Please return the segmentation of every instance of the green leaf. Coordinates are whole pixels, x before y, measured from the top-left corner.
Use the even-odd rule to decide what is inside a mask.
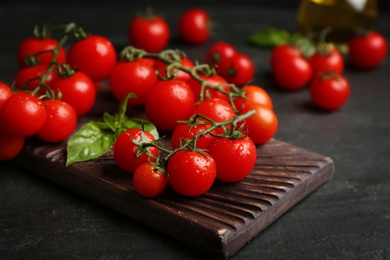
[[[143,125],[144,129],[145,130],[149,132],[157,139],[159,138],[159,134],[157,129],[154,124],[147,120],[138,118],[131,118],[126,120],[125,119],[122,123],[122,127],[125,129],[138,128],[142,128]]]
[[[105,128],[100,127],[101,125],[92,121],[81,127],[69,140],[67,144],[67,156],[66,167],[74,163],[79,162],[87,161],[98,157],[108,152],[111,148],[115,140],[114,132]]]
[[[288,42],[290,38],[290,34],[288,31],[271,27],[252,33],[249,37],[248,40],[249,43],[262,47],[273,47]]]

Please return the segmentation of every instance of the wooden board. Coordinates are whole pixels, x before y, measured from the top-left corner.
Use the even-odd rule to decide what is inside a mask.
[[[110,153],[93,161],[74,164],[65,168],[66,144],[46,144],[35,138],[31,138],[22,152],[14,161],[20,167],[44,177],[58,184],[154,228],[159,230],[212,256],[223,259],[231,257],[280,216],[323,184],[332,178],[334,170],[334,162],[329,157],[274,139],[263,145],[258,146],[256,165],[252,173],[243,180],[237,183],[222,183],[217,181],[210,191],[200,197],[188,198],[179,195],[169,188],[160,196],[154,199],[148,199],[140,197],[132,186],[132,175],[119,170]],[[108,108],[112,108],[112,104],[99,101],[99,109],[90,114],[96,115]]]

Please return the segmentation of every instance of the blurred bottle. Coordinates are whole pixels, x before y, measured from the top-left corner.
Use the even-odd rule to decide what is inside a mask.
[[[376,0],[301,0],[300,4],[299,4],[297,16],[299,32],[304,35],[314,34],[318,36],[320,32],[326,28],[331,28],[331,30],[326,36],[326,41],[328,41],[341,44],[346,42],[355,32],[358,29],[370,29],[374,27],[378,15],[377,2]],[[315,36],[314,40],[318,40],[319,38]]]

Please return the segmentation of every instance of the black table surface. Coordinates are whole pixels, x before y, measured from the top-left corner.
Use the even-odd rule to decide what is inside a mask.
[[[187,5],[154,5],[154,10],[166,17],[173,31],[169,47],[182,49],[192,59],[203,62],[205,52],[210,45],[218,40],[228,41],[253,58],[256,68],[254,83],[263,87],[271,94],[279,121],[279,128],[275,138],[330,157],[335,161],[335,172],[333,178],[292,208],[238,252],[232,259],[390,259],[390,124],[390,60],[388,56],[381,66],[371,71],[357,71],[347,65],[344,75],[351,81],[351,95],[347,103],[339,110],[332,112],[320,112],[311,105],[307,88],[293,92],[287,92],[277,88],[270,74],[269,58],[270,50],[249,45],[246,40],[250,33],[271,26],[296,31],[295,9],[244,5]],[[0,162],[0,259],[204,259],[206,255],[166,235],[93,202],[19,167],[11,162]],[[145,5],[113,3],[109,5],[51,4],[8,3],[0,5],[0,81],[11,82],[17,70],[15,54],[19,42],[32,33],[33,26],[45,23],[60,24],[75,22],[90,32],[108,37],[119,48],[127,46],[126,33],[128,22],[139,11],[144,11]],[[201,7],[208,11],[217,24],[214,35],[208,42],[199,46],[188,46],[177,40],[176,24],[180,13],[190,7]],[[380,13],[376,28],[390,40],[390,15],[386,12]]]

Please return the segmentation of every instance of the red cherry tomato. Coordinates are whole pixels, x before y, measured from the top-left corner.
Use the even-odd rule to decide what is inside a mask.
[[[0,82],[0,112],[2,109],[3,105],[7,99],[11,96],[12,96],[13,93],[10,87],[6,84],[2,82]]]
[[[42,81],[37,77],[42,77],[48,69],[47,65],[40,64],[34,66],[24,67],[17,71],[15,78],[15,88],[22,91],[27,90],[34,91]],[[60,78],[56,70],[57,69],[52,69],[47,77],[45,82],[44,82],[46,86],[50,87]],[[39,95],[44,95],[48,89],[42,86],[38,92]]]
[[[25,92],[17,92],[8,98],[4,104],[2,109],[0,117],[2,122],[5,128],[9,131],[16,135],[23,136],[30,136],[36,134],[41,128],[45,122],[46,114],[45,108],[42,101],[35,96],[29,93]]]
[[[248,85],[243,87],[243,91],[245,92],[245,97],[247,98],[243,98],[239,97],[234,99],[234,104],[236,108],[236,109],[240,110],[244,107],[244,103],[248,102],[261,104],[272,109],[273,109],[273,102],[271,97],[267,91],[263,88],[259,86],[255,85]]]
[[[133,185],[136,191],[143,196],[149,198],[155,197],[161,194],[166,188],[168,184],[168,179],[166,174],[165,174],[158,168],[150,162],[146,162],[137,167],[134,173],[133,180]]]
[[[331,73],[326,75],[319,75],[314,78],[309,87],[310,95],[313,103],[320,108],[326,110],[334,110],[338,109],[343,106],[348,99],[350,94],[350,87],[349,82],[346,77],[340,74]]]
[[[296,47],[292,45],[288,44],[280,44],[272,49],[271,55],[270,58],[270,62],[271,68],[274,68],[279,61],[282,60],[282,61],[288,59],[288,57],[292,56],[293,57],[301,57],[301,51]]]
[[[50,50],[54,50],[58,45],[58,41],[56,39],[48,37],[44,38],[33,37],[29,37],[21,42],[17,50],[17,59],[19,67],[20,68],[26,67],[25,59],[30,56],[37,54],[36,57],[37,64],[47,65],[52,61],[53,57],[53,52],[50,52]],[[66,59],[66,53],[64,47],[60,47],[57,57],[55,61],[59,63],[65,63]]]
[[[141,105],[145,103],[146,96],[149,89],[153,84],[157,82],[158,78],[155,71],[154,67],[144,62],[144,60],[137,60],[133,61],[122,61],[116,64],[113,68],[109,76],[109,87],[114,97],[119,101],[123,100],[129,93],[134,93],[137,97],[128,99],[128,105],[134,106]]]
[[[17,135],[7,130],[7,129],[0,120],[0,161],[10,160],[14,158],[20,153],[23,148],[25,141],[25,137]]]
[[[241,180],[247,176],[253,169],[255,165],[257,156],[256,146],[250,138],[246,136],[244,136],[237,138],[233,139],[227,138],[215,138],[210,142],[208,147],[210,154],[214,159],[216,164],[217,172],[216,178],[222,181],[227,182],[236,182]]]
[[[227,42],[223,41],[219,41],[211,45],[207,51],[205,58],[205,62],[211,65],[218,70],[219,70],[220,65],[222,62],[222,64],[227,62],[232,59],[237,52],[236,48],[234,46]]]
[[[154,67],[155,67],[159,74],[164,78],[168,77],[167,76],[166,71],[168,64],[167,64],[163,62],[156,62]],[[173,70],[169,72],[171,74],[176,71],[177,75],[176,79],[179,79],[188,82],[192,77],[191,75],[186,72],[182,70],[178,70],[178,71]],[[187,58],[183,58],[180,62],[181,66],[186,67],[184,68],[190,69],[194,67],[194,64],[191,59]]]
[[[200,123],[193,125],[191,125],[187,123],[181,123],[176,126],[176,127],[173,132],[171,138],[171,144],[173,149],[177,149],[183,145],[185,140],[190,140],[195,136],[201,132],[205,131],[210,128],[211,125],[208,123]],[[196,143],[196,147],[203,150],[207,149],[207,147],[209,143],[214,137],[210,134],[206,134],[197,139]],[[210,133],[215,134],[215,130]]]
[[[296,90],[300,89],[304,87],[308,84],[311,79],[313,74],[313,70],[309,62],[302,57],[298,56],[289,56],[284,60],[276,63],[273,69],[273,73],[277,84],[282,88],[286,90]]]
[[[195,151],[185,150],[179,150],[170,157],[168,161],[167,170],[169,181],[173,189],[180,194],[186,196],[199,196],[205,193],[210,189],[216,178],[216,164],[213,158],[211,157]]]
[[[115,161],[119,167],[125,171],[130,172],[134,172],[140,165],[149,161],[154,163],[159,152],[158,148],[152,146],[147,148],[147,152],[143,152],[139,154],[139,145],[142,145],[142,143],[149,143],[155,140],[155,138],[149,131],[143,130],[139,128],[133,128],[126,130],[119,135],[115,141],[113,147],[113,156]]]
[[[77,41],[72,44],[69,49],[67,55],[67,62],[73,69],[77,69],[82,71],[90,77],[92,81],[97,82],[107,78],[112,68],[117,62],[117,56],[115,48],[110,40],[103,36],[97,35],[91,35]]]
[[[209,14],[205,10],[194,8],[195,9],[190,9],[186,11],[180,16],[178,24],[179,37],[186,43],[194,45],[204,44],[210,37],[210,21]]]
[[[86,74],[81,71],[77,71],[68,77],[59,79],[53,84],[52,88],[56,93],[61,92],[61,100],[71,105],[75,110],[78,116],[82,116],[89,112],[92,108],[95,102],[96,96],[96,89],[95,84]]]
[[[209,98],[220,98],[229,101],[229,97],[225,94],[218,90],[211,87],[209,87],[209,85],[217,87],[217,86],[222,85],[222,89],[227,92],[230,92],[231,90],[228,84],[227,80],[220,75],[216,74],[211,75],[199,74],[198,76],[204,81],[208,83],[204,88],[201,97],[201,88],[202,84],[196,79],[192,77],[188,80],[188,84],[189,84],[193,92],[196,99],[197,100],[203,100]]]
[[[193,107],[195,102],[194,96],[190,87],[186,82],[176,79],[159,81],[152,85],[147,94],[145,105],[145,112],[150,121],[159,129],[163,131],[173,131],[177,125],[179,120],[188,120],[192,114]]]
[[[200,102],[194,106],[193,114],[200,114],[209,118],[216,122],[222,122],[227,121],[233,119],[236,115],[234,110],[230,103],[229,103],[223,99],[217,98],[210,98]]]
[[[388,43],[385,37],[378,32],[372,31],[362,35],[357,35],[349,40],[348,45],[349,50],[348,55],[350,63],[354,66],[361,69],[371,69],[376,67],[383,62],[386,57],[388,50]]]
[[[231,59],[220,63],[220,74],[230,83],[237,85],[238,87],[242,87],[254,78],[255,72],[255,68],[253,60],[247,55],[243,53],[236,53]]]
[[[342,55],[336,48],[332,47],[319,47],[319,49],[312,55],[308,58],[308,60],[313,70],[313,73],[316,74],[320,73],[324,74],[330,72],[328,71],[332,71],[339,74],[343,72],[344,68],[344,58]]]
[[[45,108],[46,114],[45,122],[41,128],[37,133],[37,136],[42,140],[53,143],[63,141],[69,137],[72,134],[76,127],[77,121],[77,115],[75,109],[69,104],[61,100],[53,99],[49,100],[45,100],[43,104]]]
[[[142,49],[148,52],[159,52],[163,50],[167,45],[169,41],[170,37],[170,29],[168,24],[165,19],[161,16],[150,13],[145,14],[136,15],[130,22],[128,28],[128,40],[129,44],[134,46],[134,47]]]
[[[251,103],[247,102],[243,108],[240,113],[243,114],[247,113],[252,110],[254,110],[255,114],[244,120],[238,123],[238,126],[244,125],[242,132],[250,137],[255,144],[263,144],[267,142],[274,136],[277,131],[278,127],[278,120],[277,116],[273,110],[261,104],[255,103]]]

